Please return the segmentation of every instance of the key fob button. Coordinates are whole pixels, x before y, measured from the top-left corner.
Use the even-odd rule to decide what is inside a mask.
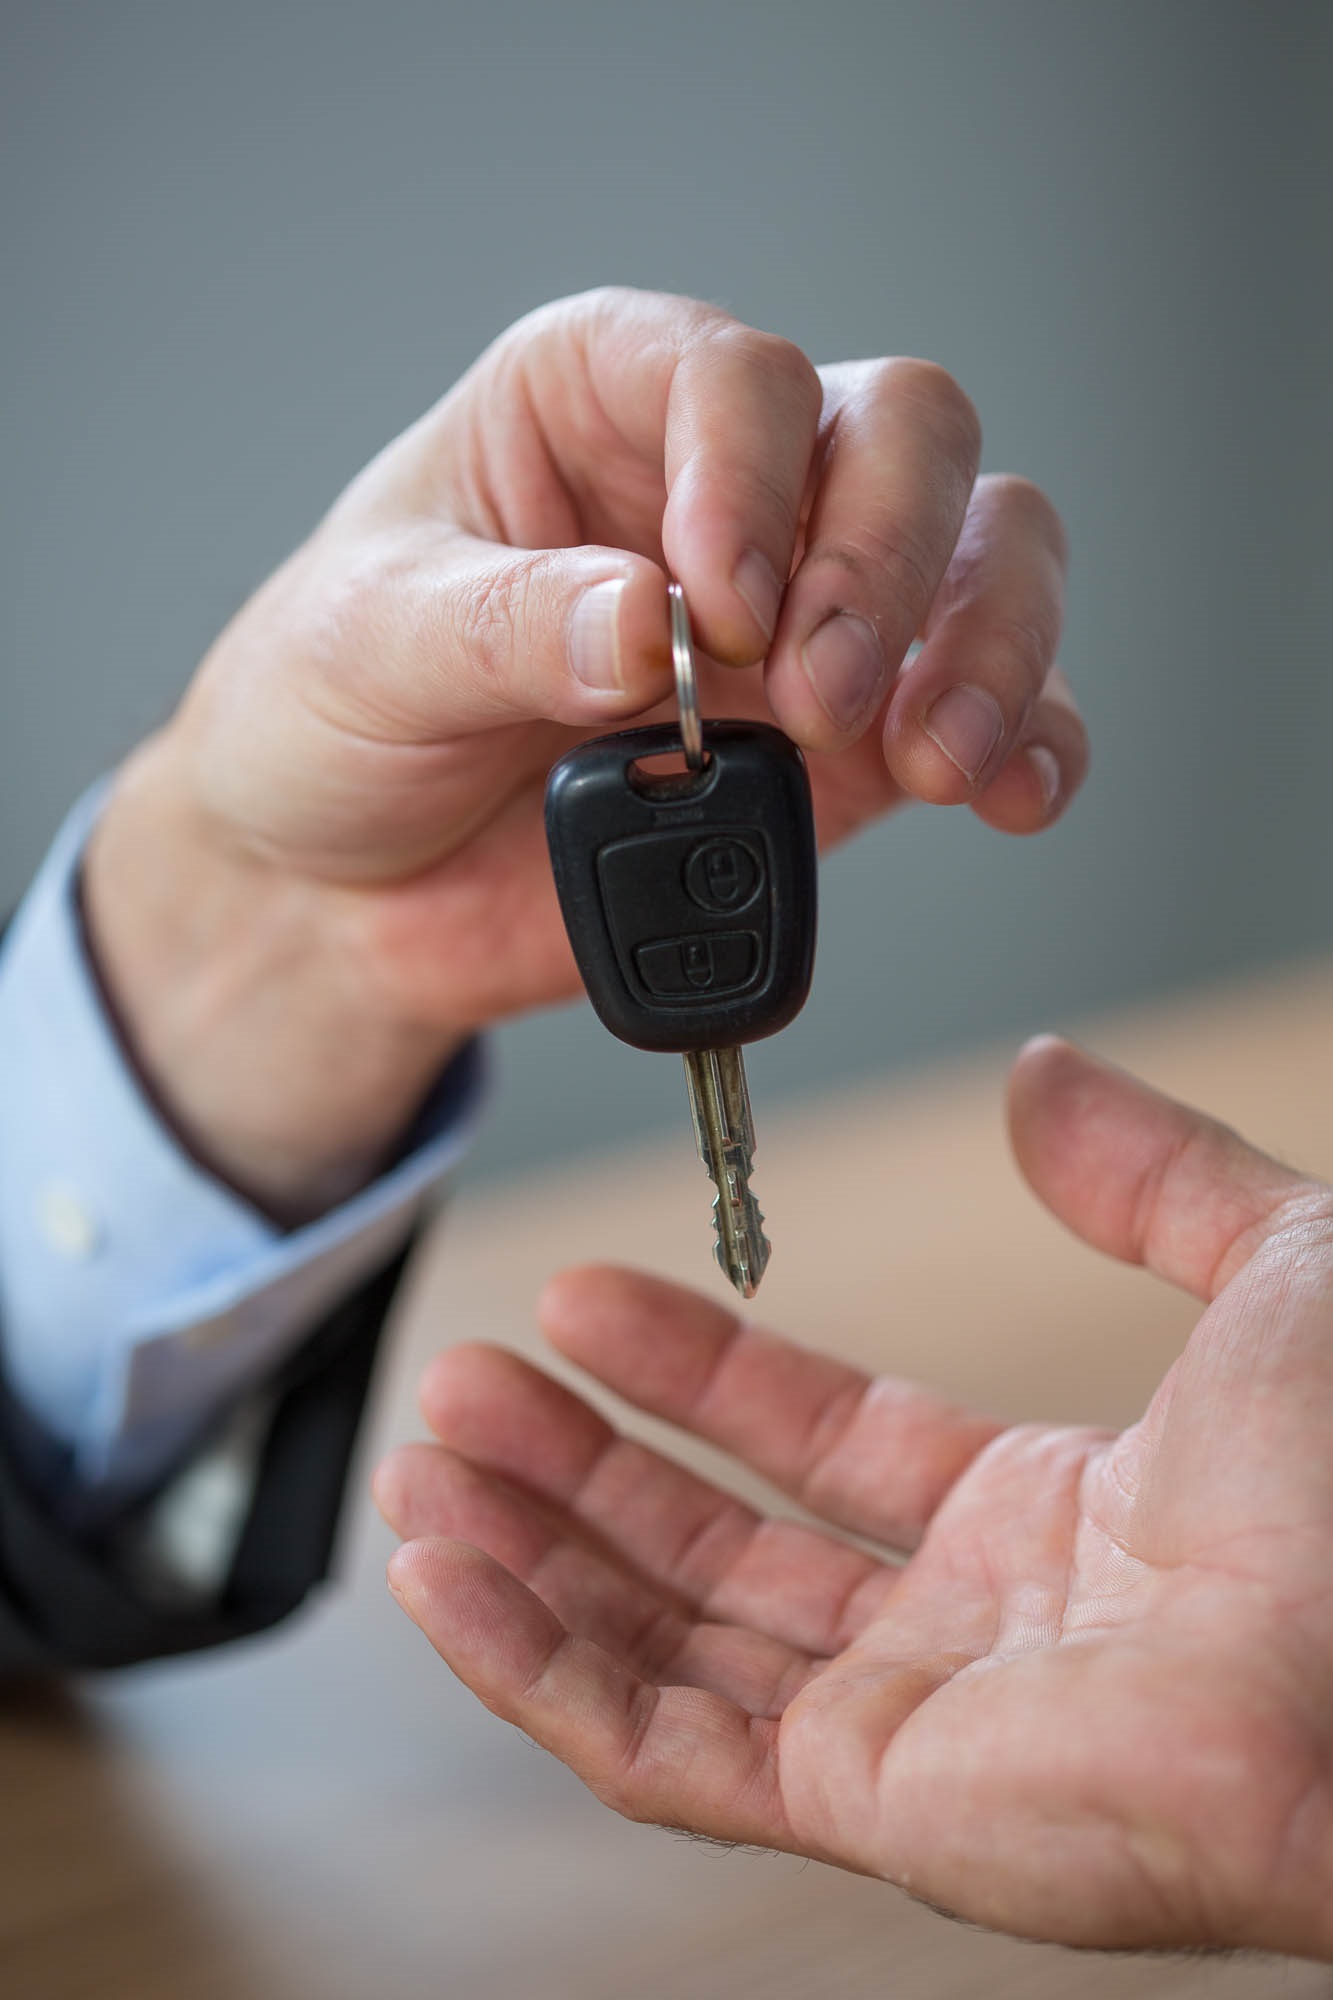
[[[634,956],[635,967],[642,984],[657,999],[689,999],[701,995],[719,996],[740,992],[754,980],[759,967],[760,939],[753,931],[703,933],[652,942],[639,947]]]
[[[763,888],[765,871],[760,856],[751,845],[733,836],[710,838],[698,844],[687,857],[684,870],[685,888],[692,901],[705,911],[717,914],[729,914],[743,910]]]

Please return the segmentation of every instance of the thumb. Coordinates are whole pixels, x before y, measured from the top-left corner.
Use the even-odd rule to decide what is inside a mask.
[[[437,742],[515,721],[544,720],[580,727],[614,726],[662,699],[670,685],[670,646],[665,576],[650,560],[609,546],[520,551],[465,535],[419,534],[406,546],[394,540],[379,560],[358,564],[345,643],[337,649],[337,692],[350,710],[349,720],[383,740]]]
[[[1010,1133],[1018,1163],[1035,1192],[1053,1213],[1086,1242],[1124,1261],[1139,1264],[1204,1300],[1211,1300],[1299,1202],[1322,1194],[1321,1184],[1293,1172],[1252,1147],[1227,1127],[1155,1091],[1123,1072],[1054,1037],[1041,1037],[1024,1047],[1011,1074],[1009,1092]]]

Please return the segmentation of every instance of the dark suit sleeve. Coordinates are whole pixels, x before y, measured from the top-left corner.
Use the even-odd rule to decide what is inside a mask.
[[[18,1446],[23,1416],[0,1390],[0,1675],[111,1667],[222,1644],[269,1627],[290,1614],[329,1572],[348,1471],[386,1317],[407,1250],[340,1304],[275,1381],[276,1404],[248,1514],[226,1587],[206,1611],[191,1614],[160,1607],[137,1591],[114,1559],[116,1533],[89,1534],[64,1524],[26,1468],[28,1454]]]

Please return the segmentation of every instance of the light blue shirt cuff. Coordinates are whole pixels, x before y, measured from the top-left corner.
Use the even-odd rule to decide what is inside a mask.
[[[472,1043],[444,1074],[422,1118],[415,1149],[356,1197],[295,1232],[284,1232],[190,1160],[144,1098],[106,1018],[84,951],[74,890],[83,848],[106,791],[102,785],[73,809],[0,947],[0,1346],[10,1391],[48,1436],[70,1449],[80,1485],[128,1500],[152,1486],[219,1413],[249,1387],[274,1373],[339,1300],[399,1250],[424,1207],[468,1147],[486,1091],[484,1050]]]

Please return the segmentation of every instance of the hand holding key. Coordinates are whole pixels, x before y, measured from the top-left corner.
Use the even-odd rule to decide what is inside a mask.
[[[615,1428],[597,1411],[514,1355],[473,1345],[442,1354],[424,1379],[421,1405],[440,1442],[402,1447],[377,1475],[376,1498],[406,1545],[390,1565],[394,1592],[447,1662],[491,1709],[560,1758],[626,1816],[810,1855],[895,1882],[976,1922],[1034,1937],[1105,1947],[1235,1946],[1333,1958],[1333,1594],[1333,1191],[1260,1155],[1224,1129],[1071,1048],[1044,1041],[1020,1059],[1010,1097],[1019,1162],[1049,1207],[1092,1245],[1154,1270],[1209,1303],[1142,1420],[1122,1432],[998,1423],[905,1381],[871,1377],[771,1335],[679,1287],[621,1270],[566,1273],[543,1296],[541,1320],[558,1350],[623,1399],[730,1452],[820,1517],[816,1526],[766,1516]]]
[[[175,718],[122,773],[88,857],[89,916],[122,1011],[163,1096],[223,1167],[265,1196],[297,1199],[357,1178],[399,1134],[451,1046],[480,1025],[578,990],[541,836],[545,772],[567,748],[654,710],[671,686],[664,572],[681,579],[697,624],[705,711],[774,722],[807,752],[819,834],[829,844],[908,798],[968,804],[993,826],[1023,834],[1047,825],[1076,791],[1087,763],[1084,731],[1053,663],[1061,613],[1063,538],[1050,503],[1023,479],[977,476],[980,431],[969,400],[943,371],[923,361],[867,361],[816,370],[797,348],[692,300],[614,290],[547,306],[504,334],[440,403],[366,467],[303,546],[254,596],[214,646]]]

